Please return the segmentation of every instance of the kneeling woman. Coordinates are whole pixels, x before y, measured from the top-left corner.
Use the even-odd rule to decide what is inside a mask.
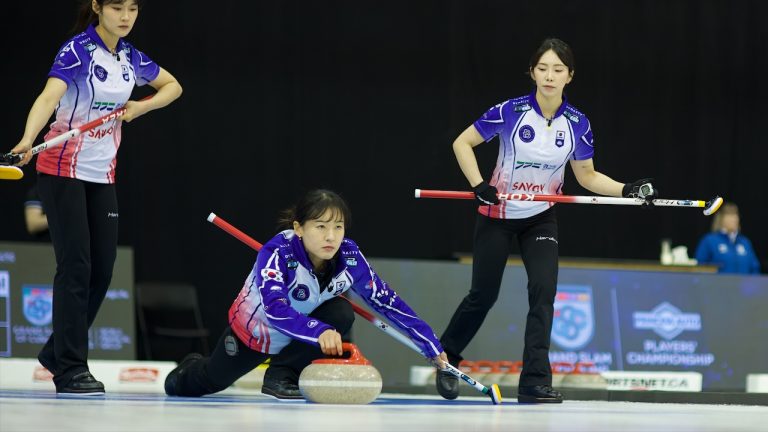
[[[339,296],[351,288],[374,309],[403,331],[420,347],[424,356],[435,366],[442,369],[447,358],[434,332],[373,270],[354,242],[344,237],[346,224],[351,219],[347,204],[335,193],[327,190],[315,190],[304,196],[294,208],[286,212],[281,222],[293,228],[281,232],[266,243],[259,253],[255,265],[229,312],[229,323],[210,358],[204,358],[197,354],[190,354],[166,377],[165,390],[168,395],[200,396],[221,391],[260,364],[290,345],[303,352],[304,366],[321,355],[342,355],[342,335],[351,327],[354,317],[350,304]],[[326,321],[317,318],[322,315]]]

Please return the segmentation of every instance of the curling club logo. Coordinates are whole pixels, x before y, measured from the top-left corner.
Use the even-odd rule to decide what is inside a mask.
[[[554,317],[551,337],[553,341],[563,348],[569,350],[581,349],[590,342],[594,334],[594,316],[592,302],[592,290],[590,286],[574,285],[559,285],[554,306]]]
[[[99,65],[96,65],[93,70],[93,73],[99,81],[104,82],[105,82],[108,76],[108,71],[107,73],[106,69]]]
[[[519,130],[519,134],[518,132],[519,137],[522,141],[526,143],[530,143],[534,139],[535,135],[534,129],[529,125],[523,125]]]
[[[294,288],[291,294],[292,298],[298,301],[306,301],[309,297],[309,289],[306,285],[300,284]]]
[[[22,290],[23,313],[25,317],[32,325],[43,326],[50,324],[52,320],[52,288],[49,286],[24,286]]]

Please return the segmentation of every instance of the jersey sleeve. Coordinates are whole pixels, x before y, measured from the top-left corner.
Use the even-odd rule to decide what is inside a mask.
[[[75,82],[77,74],[80,72],[80,68],[88,63],[86,52],[78,48],[78,46],[72,39],[62,46],[56,55],[52,66],[48,74],[49,77],[54,77],[62,80],[69,86]]]
[[[504,126],[505,120],[505,108],[508,102],[509,101],[496,105],[485,112],[482,117],[475,121],[473,125],[486,142],[490,140],[501,132]]]
[[[376,274],[360,251],[357,252],[363,264],[356,266],[354,278],[355,282],[352,289],[365,300],[367,304],[380,314],[384,316],[394,325],[404,332],[421,349],[421,353],[427,358],[437,357],[443,350],[439,341],[432,328],[417,315],[398,295],[393,289]]]
[[[137,86],[142,86],[156,79],[160,72],[160,66],[152,60],[144,53],[132,47],[132,53],[131,62],[135,72]]]
[[[585,128],[577,133],[575,147],[572,157],[575,160],[585,160],[593,158],[594,154],[594,149],[593,136],[590,123],[585,117]]]
[[[288,290],[286,286],[284,276],[287,272],[287,265],[280,255],[280,251],[276,248],[270,251],[266,245],[258,256],[254,271],[254,279],[262,300],[265,315],[273,328],[290,337],[307,343],[318,344],[318,339],[321,334],[332,327],[313,318],[305,316],[291,307],[288,297]]]

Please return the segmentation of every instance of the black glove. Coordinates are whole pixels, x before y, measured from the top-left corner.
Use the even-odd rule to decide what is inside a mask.
[[[645,205],[653,206],[652,200],[659,196],[658,190],[652,184],[653,178],[644,178],[631,183],[627,183],[623,186],[622,195],[629,198],[641,198],[645,200]]]
[[[8,152],[10,153],[0,154],[0,165],[13,165],[21,161],[22,159],[22,155],[19,155]]]
[[[500,202],[497,196],[498,191],[495,186],[489,185],[486,181],[482,181],[482,182],[473,188],[477,202],[481,205],[495,205],[500,203]]]

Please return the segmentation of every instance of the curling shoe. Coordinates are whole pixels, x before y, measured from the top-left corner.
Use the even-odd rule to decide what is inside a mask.
[[[57,396],[103,396],[105,393],[104,385],[93,377],[89,371],[85,371],[77,374],[72,377],[67,384],[56,388]]]
[[[304,397],[300,390],[298,383],[287,377],[273,378],[267,373],[265,375],[261,391],[264,394],[280,399],[304,399]]]
[[[520,386],[518,389],[518,403],[563,403],[563,394],[555,390],[549,385],[537,385],[535,386]]]
[[[177,385],[179,378],[190,365],[202,359],[204,357],[197,353],[190,353],[184,357],[177,367],[170,372],[166,378],[164,384],[164,388],[167,395],[172,396],[178,396]]]
[[[438,392],[443,398],[451,400],[456,399],[459,394],[459,382],[457,377],[449,372],[441,370],[438,370],[436,374],[436,387]]]

